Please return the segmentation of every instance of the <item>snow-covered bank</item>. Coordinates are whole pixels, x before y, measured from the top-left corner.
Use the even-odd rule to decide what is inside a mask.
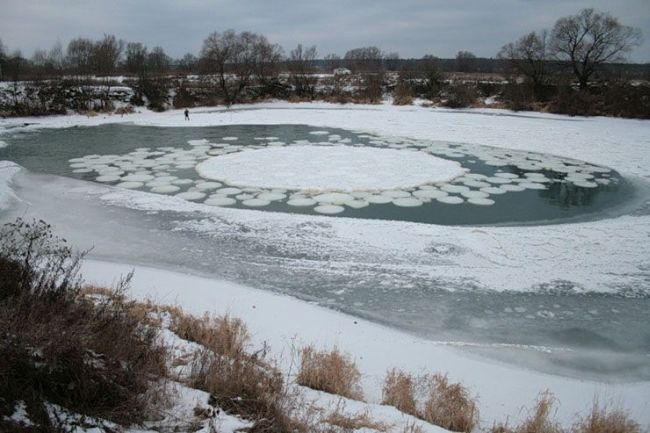
[[[20,171],[21,167],[14,163],[9,161],[0,161],[0,211],[8,208],[12,200],[16,198],[16,197],[10,185],[15,174]]]
[[[517,421],[528,415],[520,409],[524,406],[529,406],[541,390],[549,389],[559,398],[558,418],[565,423],[570,423],[577,412],[585,413],[591,406],[594,396],[613,401],[630,411],[631,415],[643,425],[650,425],[650,382],[610,385],[597,382],[582,381],[539,373],[477,358],[473,359],[446,346],[398,332],[357,318],[334,312],[287,297],[222,281],[139,266],[135,267],[88,260],[82,270],[87,281],[110,286],[120,275],[135,269],[131,295],[139,299],[148,298],[163,304],[178,304],[191,313],[231,314],[243,319],[249,327],[256,343],[268,342],[273,352],[283,364],[285,369],[289,369],[299,346],[311,343],[324,347],[336,346],[353,355],[363,373],[364,390],[368,400],[375,403],[380,401],[382,380],[388,368],[397,367],[417,374],[423,371],[448,372],[451,379],[462,382],[478,395],[482,421],[486,426],[497,420]]]
[[[611,167],[624,174],[647,177],[650,173],[650,166],[646,163],[650,158],[650,122],[643,120],[597,117],[587,118],[532,112],[514,112],[496,109],[472,109],[466,110],[434,109],[415,106],[367,105],[345,105],[322,103],[301,103],[274,102],[250,105],[236,105],[230,109],[209,107],[192,109],[191,122],[184,121],[183,110],[172,110],[162,113],[156,113],[142,109],[137,113],[125,116],[109,115],[90,117],[80,115],[0,119],[0,135],[3,127],[29,125],[25,128],[56,128],[76,126],[89,126],[110,123],[128,123],[157,126],[206,126],[244,124],[306,124],[322,127],[333,127],[370,132],[390,136],[402,136],[420,139],[445,140],[486,145],[560,155]]]

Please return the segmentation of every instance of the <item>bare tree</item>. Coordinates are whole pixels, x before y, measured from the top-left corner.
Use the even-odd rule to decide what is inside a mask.
[[[297,95],[302,97],[307,96],[313,98],[315,94],[315,86],[318,79],[313,75],[315,67],[314,62],[317,56],[317,50],[315,45],[305,49],[304,50],[302,45],[298,43],[298,46],[290,52],[288,66],[290,74],[290,79]]]
[[[125,58],[125,67],[128,72],[142,76],[146,71],[146,64],[148,52],[147,47],[141,43],[129,43],[126,45]]]
[[[324,59],[326,67],[327,70],[332,71],[335,69],[340,68],[342,65],[341,57],[336,54],[332,53],[325,56]]]
[[[198,59],[194,54],[190,53],[186,53],[178,62],[178,66],[184,71],[191,73],[195,72],[198,63]]]
[[[124,47],[124,43],[122,40],[118,41],[114,35],[104,35],[104,38],[94,44],[92,56],[92,60],[94,72],[101,74],[109,74],[113,73],[118,63]]]
[[[254,48],[255,54],[255,75],[259,83],[264,87],[269,87],[277,76],[279,65],[283,57],[283,48],[277,44],[272,44],[263,36],[261,35]]]
[[[92,40],[84,38],[75,38],[68,43],[66,60],[74,72],[81,74],[87,74],[91,72],[92,66],[92,61],[94,46],[94,44]]]
[[[538,89],[540,85],[544,84],[546,77],[546,62],[548,58],[547,47],[547,33],[545,30],[540,32],[532,32],[523,36],[513,43],[509,43],[503,46],[497,55],[499,59],[504,60],[507,64],[509,69],[517,74],[522,75],[531,82],[534,88]]]
[[[390,71],[395,71],[399,69],[400,65],[400,57],[398,52],[392,52],[384,54],[383,59],[383,63],[386,69]]]
[[[366,47],[357,48],[347,51],[344,57],[345,63],[348,68],[354,71],[380,71],[382,68],[382,62],[384,55],[382,51],[376,46],[372,46]]]
[[[148,55],[146,60],[147,70],[151,72],[160,74],[168,71],[171,60],[167,55],[162,47],[156,46],[158,47],[154,47]]]
[[[456,58],[456,70],[460,72],[467,72],[465,73],[475,72],[476,68],[476,55],[469,51],[464,51],[462,50],[457,53]]]
[[[439,94],[442,84],[444,78],[444,74],[441,70],[438,57],[429,54],[424,56],[419,62],[417,70],[418,74],[424,85],[424,93],[429,99],[433,99]]]
[[[237,33],[233,30],[228,30],[223,33],[213,32],[204,41],[201,56],[204,71],[217,76],[218,85],[227,105],[231,105],[239,99],[251,83],[259,66],[261,46],[269,43],[265,37],[251,32],[245,32]]]
[[[560,18],[555,24],[550,37],[550,46],[553,54],[558,60],[568,61],[581,89],[587,88],[589,80],[603,63],[620,61],[624,60],[626,54],[641,43],[642,37],[639,29],[620,24],[618,19],[607,13],[598,12],[590,8],[581,10],[577,15]]]

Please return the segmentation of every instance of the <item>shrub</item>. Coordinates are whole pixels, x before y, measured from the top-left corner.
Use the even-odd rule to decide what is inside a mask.
[[[612,408],[606,405],[602,406],[595,399],[590,413],[586,416],[582,418],[573,426],[572,433],[640,433],[641,431],[639,424],[630,419],[629,415],[625,412],[619,409]]]
[[[393,369],[388,372],[384,381],[383,394],[383,404],[389,404],[402,411],[434,424],[453,431],[471,432],[478,422],[478,413],[475,401],[470,397],[467,389],[458,383],[449,383],[447,377],[439,374],[414,377],[397,369]],[[418,403],[415,398],[416,394],[424,397],[424,401]]]
[[[298,384],[314,389],[340,395],[348,398],[362,400],[362,393],[360,383],[361,375],[354,361],[350,359],[348,355],[343,354],[336,348],[329,351],[318,351],[311,345],[302,349],[300,369],[296,380]]]
[[[490,431],[490,433],[564,433],[559,424],[550,419],[551,412],[556,402],[555,396],[546,390],[538,395],[535,405],[528,418],[524,420],[521,424],[514,428],[510,428],[506,423],[495,424]]]
[[[278,369],[266,360],[266,348],[251,354],[246,351],[249,341],[249,334],[243,322],[239,319],[227,316],[219,317],[206,316],[198,318],[185,314],[178,308],[166,310],[171,314],[171,330],[181,337],[204,346],[197,354],[192,364],[189,385],[211,393],[211,404],[217,405],[225,410],[255,421],[251,432],[274,432],[289,431],[294,424],[288,413],[289,403],[282,376]]]
[[[140,422],[161,400],[154,395],[142,397],[150,391],[152,381],[165,375],[165,350],[156,343],[157,331],[128,314],[129,305],[117,290],[104,297],[91,300],[80,293],[79,262],[81,258],[64,241],[53,236],[49,225],[40,220],[30,223],[18,220],[0,228],[0,308],[0,430],[7,429],[5,415],[11,415],[17,401],[25,402],[29,418],[37,424],[36,431],[47,431],[52,427],[44,403],[56,404],[76,413],[110,420],[122,424]],[[119,286],[122,291],[128,284],[128,278]]]
[[[413,93],[411,88],[408,82],[401,80],[397,85],[394,90],[393,95],[393,105],[411,105],[413,102]]]
[[[477,92],[475,86],[465,83],[457,83],[449,86],[446,91],[446,100],[443,105],[452,108],[460,108],[469,107],[475,104],[477,99]]]
[[[428,378],[429,383],[428,388],[429,388],[428,397],[424,404],[422,418],[427,421],[440,426],[449,430],[461,432],[471,432],[477,423],[478,414],[476,404],[469,395],[468,390],[459,383],[450,383],[445,375],[436,374]]]
[[[401,411],[412,415],[417,416],[417,409],[415,399],[415,382],[413,376],[405,373],[397,369],[392,369],[387,373],[382,390],[382,404],[391,405]]]

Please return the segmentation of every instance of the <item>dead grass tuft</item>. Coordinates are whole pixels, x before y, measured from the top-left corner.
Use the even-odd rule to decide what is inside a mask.
[[[346,431],[355,431],[359,429],[369,429],[384,432],[388,430],[390,426],[386,424],[373,421],[370,417],[369,413],[366,411],[353,415],[348,415],[344,413],[341,407],[337,407],[337,408],[321,420],[323,422],[332,426],[338,427]]]
[[[416,377],[396,369],[391,369],[384,380],[383,395],[383,404],[391,405],[404,412],[412,415],[431,423],[453,431],[471,432],[478,423],[478,413],[475,401],[471,398],[467,389],[458,383],[449,383],[447,376],[438,374],[432,375],[424,375]],[[424,400],[418,405],[415,394],[423,396]]]
[[[460,432],[471,432],[477,424],[478,414],[476,404],[470,396],[468,390],[459,383],[449,383],[447,375],[436,374],[427,378],[429,391],[427,400],[425,401],[422,416],[424,420],[440,426],[449,430]]]
[[[634,422],[626,412],[620,409],[613,408],[611,405],[600,405],[598,400],[595,399],[591,411],[588,415],[582,418],[573,426],[572,433],[640,433],[641,429],[638,423]]]
[[[336,348],[329,350],[317,351],[312,345],[302,348],[300,369],[296,380],[299,385],[357,400],[361,400],[363,396],[361,389],[360,382],[361,375],[354,361],[347,355],[342,353]]]
[[[418,413],[415,398],[415,382],[413,376],[397,369],[392,369],[387,373],[382,390],[382,404],[389,405],[394,407],[403,412],[414,415]]]

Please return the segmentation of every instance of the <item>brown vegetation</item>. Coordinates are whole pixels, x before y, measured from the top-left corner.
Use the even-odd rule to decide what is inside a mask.
[[[360,385],[360,381],[361,375],[354,361],[347,355],[342,353],[336,348],[328,351],[326,350],[318,351],[311,345],[302,349],[300,370],[296,379],[298,384],[317,390],[319,390],[357,400],[361,400],[363,397]]]
[[[415,377],[396,369],[392,369],[388,372],[384,382],[382,403],[394,406],[398,409],[431,423],[453,431],[471,432],[478,423],[478,412],[475,401],[471,398],[467,389],[458,383],[449,383],[447,376],[438,374]],[[423,395],[424,401],[417,403],[415,397],[416,394]]]
[[[76,412],[125,424],[143,421],[161,400],[154,395],[142,398],[151,388],[152,381],[165,376],[165,349],[156,343],[157,331],[129,314],[130,303],[121,296],[120,290],[107,292],[106,296],[90,299],[81,293],[78,275],[79,256],[52,234],[48,225],[41,221],[30,223],[19,220],[15,223],[5,225],[0,231],[0,383],[0,430],[4,430],[5,416],[11,416],[16,401],[24,401],[30,419],[38,424],[33,431],[47,431],[52,428],[45,404],[54,403]],[[120,288],[129,284],[125,279]]]

